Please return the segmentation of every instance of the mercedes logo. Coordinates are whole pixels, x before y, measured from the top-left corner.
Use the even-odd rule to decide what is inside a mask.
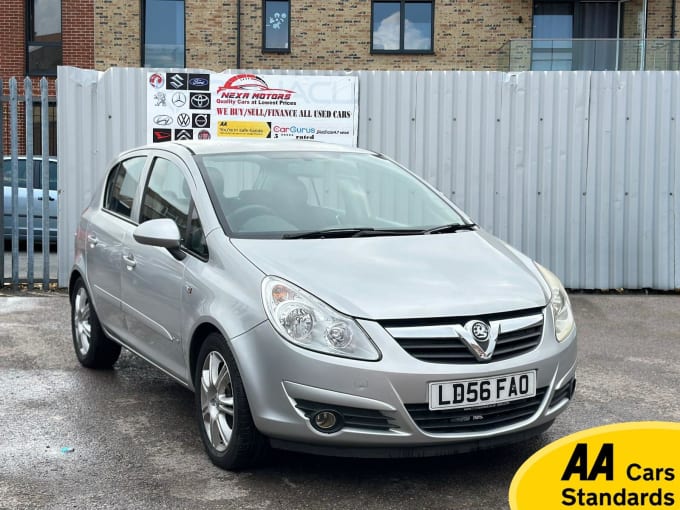
[[[471,331],[476,340],[481,341],[487,341],[489,336],[489,326],[483,322],[479,321],[475,321],[471,326]]]
[[[210,104],[210,99],[208,95],[204,94],[196,94],[191,96],[191,106],[195,108],[205,108]]]
[[[172,104],[176,107],[180,108],[185,106],[187,101],[186,96],[183,92],[178,92],[172,95]]]

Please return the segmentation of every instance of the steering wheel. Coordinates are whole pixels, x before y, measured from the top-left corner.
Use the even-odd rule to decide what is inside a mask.
[[[278,216],[272,209],[266,206],[258,204],[249,204],[237,208],[232,212],[226,216],[227,221],[234,229],[238,229],[245,222],[257,216],[267,215]]]

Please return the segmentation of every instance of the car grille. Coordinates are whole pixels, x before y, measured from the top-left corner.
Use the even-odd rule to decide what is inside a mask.
[[[546,393],[547,387],[537,389],[536,396],[486,407],[481,407],[433,411],[429,410],[428,404],[405,404],[406,408],[411,417],[421,430],[430,433],[453,433],[480,432],[507,426],[523,421],[534,415],[539,408]]]
[[[333,411],[342,416],[345,427],[374,430],[386,430],[398,428],[396,424],[390,423],[391,418],[386,416],[379,411],[345,406],[331,405],[299,399],[296,399],[296,407],[303,412],[308,419],[318,412],[324,410]]]
[[[540,344],[543,328],[542,309],[532,309],[509,314],[488,315],[475,317],[459,317],[426,321],[408,320],[382,321],[381,324],[403,349],[412,356],[422,361],[433,363],[460,364],[480,363],[457,335],[449,328],[449,336],[433,336],[432,332],[436,331],[441,332],[443,327],[459,324],[463,325],[470,320],[477,319],[487,322],[494,321],[501,321],[501,331],[497,339],[496,346],[490,362],[502,361],[534,350]],[[526,318],[530,319],[536,317],[532,324],[509,331],[506,325]],[[404,334],[405,329],[410,331],[409,335]]]

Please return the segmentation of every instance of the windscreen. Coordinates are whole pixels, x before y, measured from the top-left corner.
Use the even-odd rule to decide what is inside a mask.
[[[381,231],[422,230],[449,224],[461,224],[467,221],[436,193],[410,173],[394,163],[376,154],[343,152],[284,152],[212,154],[195,156],[211,191],[213,203],[228,234],[238,237],[288,237],[292,234],[327,230],[358,229]]]

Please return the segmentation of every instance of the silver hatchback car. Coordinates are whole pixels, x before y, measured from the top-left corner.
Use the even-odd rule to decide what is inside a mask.
[[[364,150],[310,142],[237,141],[165,142],[125,152],[116,159],[80,221],[70,285],[73,339],[77,357],[86,368],[112,367],[123,346],[195,391],[195,412],[204,447],[214,464],[233,470],[259,462],[270,447],[331,455],[364,457],[443,455],[518,441],[544,431],[569,404],[575,388],[576,330],[567,294],[558,279],[549,271],[478,227],[459,209],[421,179],[384,156]]]

